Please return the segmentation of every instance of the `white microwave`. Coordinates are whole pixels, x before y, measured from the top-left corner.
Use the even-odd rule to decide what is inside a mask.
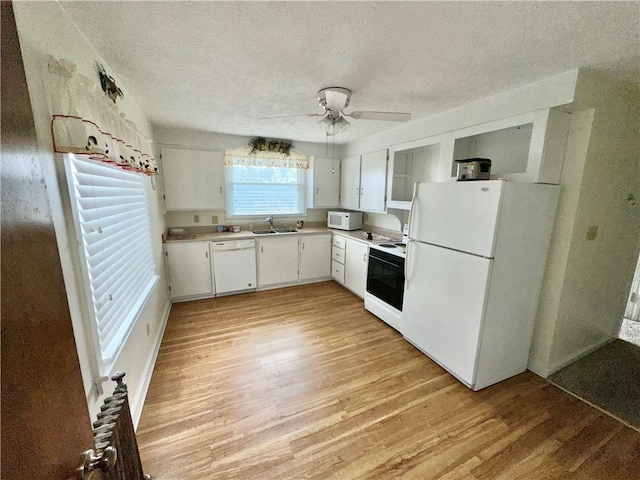
[[[356,230],[361,228],[363,216],[362,212],[353,212],[351,211],[347,212],[329,211],[327,225],[330,228],[345,230]]]

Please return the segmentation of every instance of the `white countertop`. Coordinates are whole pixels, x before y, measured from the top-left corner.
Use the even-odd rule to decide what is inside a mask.
[[[374,240],[368,240],[361,230],[351,231],[332,229],[325,227],[306,227],[293,232],[287,233],[255,234],[249,230],[244,230],[237,233],[225,232],[195,233],[192,238],[175,238],[167,237],[165,242],[169,243],[182,242],[215,241],[231,240],[252,239],[271,236],[294,235],[305,235],[327,233],[333,233],[360,241],[364,243],[376,243],[392,241],[397,242],[401,241],[401,236],[384,235],[385,238],[379,238],[379,234],[373,232]]]
[[[222,232],[200,233],[193,234],[193,238],[175,238],[167,237],[165,241],[169,243],[180,242],[213,241],[252,239],[270,236],[295,235],[301,235],[325,233],[331,233],[333,230],[326,227],[309,227],[307,228],[299,229],[295,232],[263,234],[255,234],[249,230],[244,230],[236,233],[230,232]]]

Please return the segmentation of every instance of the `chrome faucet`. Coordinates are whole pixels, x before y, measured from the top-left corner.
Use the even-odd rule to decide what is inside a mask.
[[[273,215],[269,216],[264,220],[270,224],[270,229],[272,230],[274,228],[273,225]]]

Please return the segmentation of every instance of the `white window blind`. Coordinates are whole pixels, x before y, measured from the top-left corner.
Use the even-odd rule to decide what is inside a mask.
[[[156,274],[152,248],[150,222],[145,190],[145,176],[95,161],[77,158],[71,154],[66,156],[66,164],[73,211],[85,278],[90,314],[93,318],[94,337],[102,362],[102,367],[110,366],[116,359],[158,278]]]
[[[278,167],[259,165],[225,165],[226,190],[227,194],[226,204],[229,216],[272,215],[300,215],[305,213],[304,196],[304,182],[306,170],[300,168]]]

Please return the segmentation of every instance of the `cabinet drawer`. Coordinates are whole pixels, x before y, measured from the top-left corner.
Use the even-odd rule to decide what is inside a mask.
[[[332,245],[339,248],[344,250],[346,246],[346,241],[345,237],[339,236],[334,234],[333,236]]]
[[[344,265],[345,261],[345,250],[337,247],[334,245],[332,248],[332,260]]]
[[[342,284],[344,284],[345,275],[344,274],[344,265],[334,260],[332,262],[332,277],[337,281]]]

